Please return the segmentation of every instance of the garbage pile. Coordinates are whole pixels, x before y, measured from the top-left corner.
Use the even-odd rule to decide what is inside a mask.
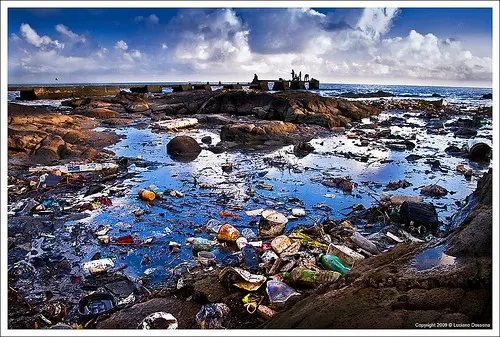
[[[392,202],[389,198],[380,202],[380,206],[369,208],[355,207],[348,218],[341,221],[326,220],[321,224],[316,223],[309,227],[299,225],[288,233],[284,231],[289,219],[296,215],[305,216],[305,209],[294,209],[289,216],[272,209],[260,209],[246,212],[259,217],[257,232],[249,228],[244,228],[241,232],[231,224],[212,219],[203,227],[210,237],[189,237],[186,244],[192,249],[198,264],[185,272],[178,274],[177,289],[182,289],[193,274],[217,271],[219,282],[230,291],[238,291],[242,293],[241,304],[248,314],[259,320],[268,320],[275,316],[292,298],[299,298],[304,294],[322,285],[342,282],[343,277],[364,260],[392,248],[397,244],[405,242],[423,243],[434,239],[430,228],[424,227],[438,219],[433,205],[419,201],[410,201],[400,197]],[[213,303],[203,306],[196,318],[197,325],[202,328],[224,328],[224,322],[230,314],[225,303]],[[358,228],[360,222],[385,222],[386,224],[380,231],[369,235]],[[211,251],[217,247],[233,252],[220,260]],[[378,219],[375,213],[382,214],[382,220]]]

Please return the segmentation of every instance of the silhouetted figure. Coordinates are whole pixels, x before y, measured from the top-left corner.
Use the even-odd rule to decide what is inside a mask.
[[[304,77],[304,81],[309,81],[309,74],[305,74]]]
[[[303,80],[302,79],[301,70],[299,73],[299,81]]]
[[[295,80],[295,72],[293,68],[291,73],[292,77],[292,81]]]
[[[254,79],[253,77],[252,83],[258,83],[259,79],[258,81],[258,77],[257,74],[254,74]]]

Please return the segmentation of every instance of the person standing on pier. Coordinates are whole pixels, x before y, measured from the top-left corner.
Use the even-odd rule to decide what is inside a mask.
[[[296,80],[295,79],[295,72],[293,68],[291,73],[292,77],[292,81]]]

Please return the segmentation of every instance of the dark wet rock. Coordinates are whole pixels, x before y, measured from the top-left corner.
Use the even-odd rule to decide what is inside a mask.
[[[319,181],[322,185],[329,187],[334,187],[342,189],[343,191],[347,193],[351,193],[353,189],[353,183],[349,180],[345,178],[341,177],[332,178],[328,177],[329,178],[324,178]]]
[[[487,93],[489,94],[485,94],[481,97],[484,99],[492,99],[492,93]]]
[[[308,142],[299,142],[298,144],[294,145],[293,150],[295,156],[299,157],[299,158],[307,156],[307,155],[315,150],[314,146],[313,146]]]
[[[91,98],[87,97],[83,98],[76,98],[64,101],[61,102],[61,105],[64,106],[68,106],[74,108],[89,104],[92,100]]]
[[[391,97],[395,96],[391,93],[382,91],[376,91],[378,92],[366,93],[357,93],[351,92],[343,93],[339,96],[341,97],[350,98],[367,98],[386,97]]]
[[[407,225],[409,225],[412,220],[415,226],[423,226],[431,230],[435,230],[439,226],[439,222],[437,213],[434,205],[430,203],[405,201],[401,206],[399,213],[401,222]]]
[[[460,148],[456,146],[452,145],[450,146],[449,146],[444,150],[447,154],[455,156],[461,156],[466,154],[466,152]]]
[[[434,93],[430,96],[433,97],[442,98],[445,97],[441,95],[436,93]]]
[[[103,319],[96,326],[97,329],[137,329],[138,326],[145,317],[155,312],[161,311],[170,313],[178,320],[179,328],[181,329],[194,328],[194,318],[196,314],[201,306],[199,304],[170,296],[171,297],[155,298],[150,300],[119,311],[113,314],[111,314],[109,318]]]
[[[446,123],[447,128],[448,127],[452,127],[471,128],[477,128],[481,127],[482,123],[482,119],[480,118],[475,118],[471,119],[467,118],[458,118],[457,120],[452,122]]]
[[[455,136],[458,137],[462,137],[466,138],[475,137],[477,134],[477,130],[468,128],[458,128],[454,133]]]
[[[410,161],[415,161],[420,159],[424,157],[423,156],[415,154],[411,154],[405,157],[406,160],[412,162]]]
[[[429,196],[436,198],[439,198],[448,194],[448,191],[443,187],[436,184],[431,184],[433,185],[428,185],[423,187],[420,192],[422,195]]]
[[[131,102],[126,105],[125,104],[125,109],[129,112],[143,112],[151,109],[148,103],[144,101],[138,101],[136,102]]]
[[[413,185],[411,183],[405,180],[400,180],[398,181],[390,181],[386,186],[387,189],[390,190],[396,190],[400,188],[406,188]]]
[[[201,138],[201,142],[205,144],[211,144],[212,142],[212,137],[210,136],[205,136]]]
[[[185,159],[194,159],[198,156],[201,151],[201,147],[200,146],[195,139],[189,136],[175,136],[167,145],[167,153],[174,158]]]
[[[456,256],[491,256],[492,248],[492,214],[493,180],[492,169],[478,181],[477,187],[473,194],[467,197],[466,203],[462,209],[453,216],[452,224],[462,224],[452,235],[448,242],[446,252],[451,255]]]
[[[209,145],[208,150],[215,154],[225,153],[224,152],[228,149],[222,144],[218,144],[214,146],[210,146]]]

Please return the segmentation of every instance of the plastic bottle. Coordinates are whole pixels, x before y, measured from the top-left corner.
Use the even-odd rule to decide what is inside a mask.
[[[340,273],[333,271],[327,270],[323,270],[317,271],[308,269],[304,267],[296,267],[289,273],[283,273],[283,278],[289,283],[303,286],[314,287],[320,284],[335,282],[341,275]]]
[[[351,268],[346,267],[337,256],[333,255],[331,255],[321,254],[319,258],[320,263],[325,269],[340,272],[338,273],[344,274],[351,270],[349,269]]]
[[[268,295],[269,301],[272,304],[278,306],[283,306],[289,298],[296,295],[301,295],[285,283],[280,281],[268,280],[266,286],[266,291]]]
[[[140,199],[144,200],[145,201],[153,201],[155,198],[155,194],[154,192],[143,189],[140,189],[138,193]]]

